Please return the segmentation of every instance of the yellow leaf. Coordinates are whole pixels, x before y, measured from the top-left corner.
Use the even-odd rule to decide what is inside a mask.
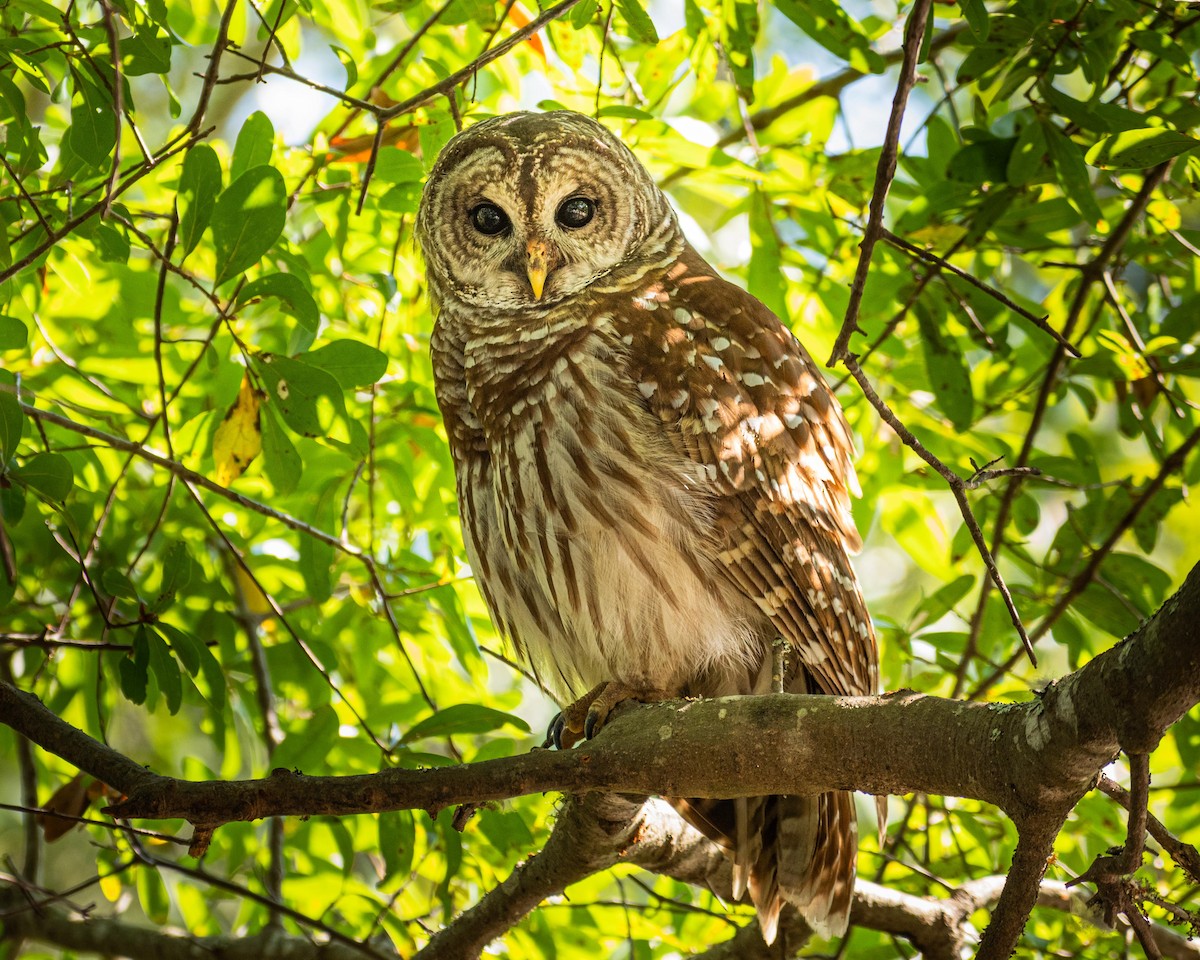
[[[121,881],[119,876],[115,874],[110,874],[100,878],[99,883],[101,891],[108,901],[114,903],[120,898],[122,887]]]
[[[261,392],[254,389],[248,373],[244,375],[237,399],[214,434],[213,443],[213,456],[216,468],[215,481],[226,487],[239,477],[250,463],[261,452],[262,442],[259,413],[262,396]]]
[[[233,571],[236,589],[239,600],[247,612],[256,616],[265,616],[272,613],[272,606],[255,579],[239,564],[234,564]]]

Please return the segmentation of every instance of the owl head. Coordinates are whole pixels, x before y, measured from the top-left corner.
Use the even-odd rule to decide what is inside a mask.
[[[540,113],[517,112],[483,121],[451,139],[435,163],[424,190],[417,221],[417,237],[424,254],[432,293],[443,305],[450,299],[494,312],[541,311],[645,259],[647,243],[678,232],[673,212],[647,171],[617,137],[594,120],[572,111]]]

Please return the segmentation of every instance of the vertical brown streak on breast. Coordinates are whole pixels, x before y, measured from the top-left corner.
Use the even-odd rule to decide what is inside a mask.
[[[569,608],[573,612],[579,610],[579,590],[572,551],[572,540],[568,533],[560,529],[555,532],[563,577],[567,589]]]
[[[553,516],[561,515],[565,504],[558,497],[554,480],[547,459],[549,440],[547,425],[544,420],[534,427],[534,437],[532,448],[535,471],[537,475],[542,498],[549,514]]]
[[[526,524],[526,517],[528,513],[524,492],[521,486],[518,454],[514,443],[505,450],[507,462],[506,469],[494,471],[494,475],[500,484],[500,502],[510,508],[498,510],[502,518],[510,547],[529,553],[530,546]]]
[[[567,364],[563,379],[570,384],[578,394],[577,409],[582,413],[596,409],[601,401],[601,394],[599,388],[583,372],[578,364],[569,353],[565,353]]]
[[[556,579],[553,574],[558,569],[550,545],[554,532],[550,530],[544,511],[538,507],[536,511],[535,536],[542,561],[542,569],[545,573],[545,589],[555,609],[563,609],[557,590]]]
[[[467,532],[467,541],[478,546],[476,562],[480,566],[478,570],[474,571],[480,582],[486,582],[490,577],[492,573],[489,556],[490,542],[486,532],[480,526],[474,509],[468,507],[462,511],[462,520]],[[476,472],[472,470],[468,472],[467,483],[480,483],[478,479],[470,475]],[[461,496],[460,503],[467,504],[470,500]]]
[[[589,448],[585,436],[577,431],[578,443],[568,445],[567,453],[577,473],[583,489],[594,490],[599,486],[599,478],[595,472],[585,450]]]
[[[536,627],[542,634],[549,635],[548,625],[543,612],[545,606],[534,593],[532,584],[527,578],[523,577],[519,580],[518,596],[530,618]]]

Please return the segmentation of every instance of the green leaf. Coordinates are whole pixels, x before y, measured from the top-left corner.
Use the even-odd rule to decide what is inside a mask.
[[[412,811],[403,810],[382,813],[377,816],[378,846],[384,861],[384,872],[383,883],[398,876],[405,877],[411,871],[416,843],[415,820]]]
[[[194,565],[185,542],[176,540],[167,547],[162,559],[162,581],[159,594],[151,606],[153,612],[160,613],[172,604],[179,590],[183,589],[191,579]]]
[[[154,626],[170,646],[175,656],[192,677],[200,671],[202,658],[205,647],[201,641],[192,635],[160,621]]]
[[[170,644],[176,655],[192,676],[196,676],[197,669],[193,669],[193,663],[203,675],[209,689],[208,702],[219,711],[225,706],[227,678],[220,665],[207,645],[198,638],[160,620],[155,626],[164,636]]]
[[[28,331],[26,325],[16,318],[0,314],[0,350],[22,349],[26,346],[28,339]]]
[[[155,867],[145,864],[138,864],[136,871],[136,884],[139,902],[146,916],[154,923],[161,926],[168,922],[170,909],[170,899],[164,881]]]
[[[19,523],[24,515],[26,503],[26,494],[24,488],[19,486],[0,484],[0,515],[9,526],[14,526]],[[0,582],[5,582],[1,577]]]
[[[601,107],[597,114],[598,118],[616,117],[617,118],[637,120],[655,120],[654,115],[642,109],[632,106],[620,104],[614,104]]]
[[[149,652],[149,665],[165,698],[169,712],[172,716],[179,711],[182,701],[182,679],[178,663],[171,654],[168,646],[160,634],[151,630],[145,630]],[[144,625],[139,625],[139,631],[145,631]]]
[[[379,151],[373,176],[382,182],[393,184],[418,183],[424,178],[424,169],[420,160],[410,152],[396,147],[385,147]]]
[[[72,106],[71,114],[70,143],[75,154],[92,167],[101,167],[113,151],[116,141],[115,111],[111,96],[96,85],[80,71],[75,71],[76,92],[80,95],[80,101]]]
[[[459,662],[472,677],[482,683],[486,678],[487,672],[475,636],[456,591],[449,587],[431,591],[429,604],[439,612],[446,631],[446,636]]]
[[[304,362],[327,371],[346,389],[374,384],[387,372],[388,356],[374,347],[355,340],[343,339],[333,341],[300,357]]]
[[[21,466],[9,470],[8,474],[11,479],[37,492],[50,501],[61,502],[67,497],[73,487],[73,472],[69,462],[64,456],[54,453],[38,453],[26,460]]]
[[[139,76],[149,74],[166,74],[170,71],[172,45],[169,36],[161,35],[156,28],[147,25],[139,29],[133,37],[124,39],[119,43],[122,56],[128,58],[124,66],[123,73],[127,76]]]
[[[126,235],[120,230],[108,224],[99,224],[92,235],[92,240],[102,262],[121,263],[127,263],[131,250],[130,243]]]
[[[923,615],[924,622],[928,624],[936,623],[972,590],[977,580],[973,575],[963,574],[936,590],[919,604],[915,612]]]
[[[1007,178],[1007,170],[1016,140],[1012,138],[1003,139],[990,138],[965,145],[953,156],[947,166],[947,176],[953,180],[976,184],[1004,182]]]
[[[305,583],[306,593],[315,603],[322,604],[330,598],[333,584],[332,573],[335,560],[334,548],[326,542],[301,533],[299,543],[299,559],[298,566]],[[341,480],[336,479],[325,485],[310,515],[306,518],[308,522],[320,529],[330,529],[333,525]]]
[[[262,455],[262,467],[278,494],[285,496],[295,489],[302,475],[304,464],[291,441],[281,426],[275,405],[268,403],[263,409],[260,424],[263,444]]]
[[[629,28],[629,36],[638,42],[650,44],[656,44],[659,38],[653,22],[639,0],[616,0],[616,7]]]
[[[319,327],[320,319],[317,306],[311,294],[298,277],[287,273],[274,273],[256,279],[246,284],[238,293],[237,303],[241,304],[257,298],[272,297],[279,299],[288,314],[298,321],[305,329],[315,333]]]
[[[348,51],[342,47],[330,43],[330,48],[334,53],[342,64],[346,71],[347,77],[344,89],[348,90],[354,86],[358,80],[358,75],[357,64],[353,55]]]
[[[140,705],[145,703],[147,694],[148,670],[150,655],[146,629],[144,624],[139,624],[135,634],[130,653],[119,661],[118,670],[122,693],[129,701]]]
[[[513,726],[526,733],[531,732],[528,724],[517,716],[478,704],[458,704],[435,712],[410,728],[401,739],[401,743],[412,743],[425,738],[485,733],[506,726]]]
[[[238,133],[231,162],[230,175],[231,181],[235,181],[246,172],[256,167],[269,164],[273,150],[274,136],[274,128],[269,118],[262,111],[256,111],[248,116]]]
[[[777,316],[786,322],[788,318],[786,298],[787,287],[782,270],[782,258],[780,246],[771,218],[770,201],[765,193],[755,190],[749,198],[750,206],[749,221],[751,245],[751,253],[746,286]]]
[[[882,57],[870,48],[870,40],[859,23],[853,18],[835,0],[776,0],[775,6],[790,20],[816,42],[841,59],[848,61],[852,67],[863,72],[879,73],[886,67]]]
[[[118,569],[111,567],[107,567],[102,571],[100,579],[102,588],[111,596],[127,599],[138,600],[139,596],[135,587],[130,579]]]
[[[14,455],[23,435],[25,417],[16,396],[5,389],[0,389],[0,472],[2,472],[9,460]]]
[[[1086,161],[1095,167],[1121,169],[1143,169],[1155,166],[1177,156],[1200,148],[1200,140],[1161,126],[1123,131],[1099,141],[1087,152]]]
[[[273,355],[262,355],[254,364],[267,386],[270,400],[291,429],[304,436],[327,437],[356,447],[358,441],[352,432],[346,412],[342,387],[330,373],[295,359]]]
[[[1076,143],[1052,124],[1044,124],[1044,131],[1051,158],[1065,197],[1087,222],[1094,225],[1103,217],[1096,201],[1082,150]]]
[[[1094,583],[1089,585],[1075,601],[1071,609],[1114,637],[1123,638],[1134,631],[1138,627],[1140,620],[1118,597],[1101,585]]]
[[[282,232],[286,219],[287,195],[283,177],[274,167],[256,166],[240,176],[222,193],[216,203],[212,218],[213,237],[217,263],[217,286],[255,264],[270,249]]]
[[[925,365],[929,380],[929,387],[937,399],[938,406],[958,431],[969,429],[973,419],[973,396],[969,372],[964,359],[954,340],[945,335],[941,325],[922,300],[913,305],[918,319]]]
[[[196,144],[187,154],[184,161],[177,198],[179,214],[179,241],[185,257],[194,249],[213,216],[214,201],[222,187],[222,175],[220,162],[214,150],[206,144]]]
[[[959,0],[959,5],[975,38],[980,42],[986,41],[989,33],[989,14],[984,0]]]
[[[310,719],[288,733],[280,745],[272,754],[271,763],[273,767],[291,770],[310,771],[324,767],[328,756],[339,738],[339,720],[333,707],[327,704],[315,709]]]
[[[1030,183],[1042,173],[1044,160],[1047,152],[1045,136],[1041,123],[1029,122],[1020,131],[1007,163],[1006,178],[1009,183],[1015,186],[1021,186]]]

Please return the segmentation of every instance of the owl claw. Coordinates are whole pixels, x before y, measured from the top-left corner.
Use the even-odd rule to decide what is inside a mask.
[[[614,709],[626,701],[651,702],[664,699],[666,695],[659,691],[637,690],[619,682],[609,681],[597,685],[554,717],[549,726],[544,747],[552,745],[560,750],[569,748],[582,739],[590,740],[602,729]]]
[[[558,712],[551,721],[547,730],[546,738],[542,745],[544,749],[552,747],[560,750],[569,748],[577,739],[567,729],[567,723],[564,717],[564,712]],[[564,739],[564,732],[567,733]]]

